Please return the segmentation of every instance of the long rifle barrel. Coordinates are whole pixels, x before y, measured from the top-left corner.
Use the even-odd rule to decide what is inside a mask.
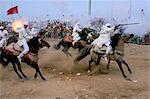
[[[129,23],[127,24],[119,24],[119,26],[131,25],[141,24],[139,23]]]

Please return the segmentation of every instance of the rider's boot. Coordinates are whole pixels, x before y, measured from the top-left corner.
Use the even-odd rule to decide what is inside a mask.
[[[75,46],[75,42],[73,40],[72,45]]]
[[[17,57],[19,61],[20,63],[21,61],[21,60],[24,54],[22,53],[17,56]]]
[[[106,61],[108,61],[107,57],[110,52],[112,49],[113,48],[109,45],[110,46],[107,46],[106,52],[103,57]]]

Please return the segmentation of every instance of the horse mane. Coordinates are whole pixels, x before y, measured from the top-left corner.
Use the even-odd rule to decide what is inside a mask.
[[[121,35],[122,34],[116,33],[118,34],[113,34],[115,35],[111,37],[111,42],[110,44],[114,50],[117,45],[120,39]]]
[[[15,44],[18,40],[18,34],[14,34],[14,35],[8,38],[6,45],[7,46],[13,42],[15,42]]]
[[[115,48],[117,50],[123,51],[124,49],[124,43],[125,43],[131,38],[135,35],[131,34],[130,35],[122,36],[121,34],[117,44]]]
[[[30,39],[29,43],[28,41],[29,49],[30,49],[29,52],[36,54],[37,54],[40,47],[40,44],[38,40],[40,38],[36,37],[32,37],[34,38]]]

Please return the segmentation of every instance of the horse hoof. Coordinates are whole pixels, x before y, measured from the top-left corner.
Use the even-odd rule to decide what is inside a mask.
[[[33,80],[36,80],[36,78],[33,78]]]
[[[125,78],[124,76],[125,80],[132,81],[130,78],[126,77]]]
[[[109,66],[108,68],[107,66],[107,70],[110,70]]]
[[[24,79],[19,79],[20,82],[24,82]]]
[[[92,72],[90,71],[92,70],[88,70],[88,73]]]
[[[46,78],[42,78],[42,80],[47,81],[47,79]]]
[[[131,81],[132,81],[130,78],[126,78],[126,80]]]
[[[89,76],[91,76],[95,73],[90,72],[88,75]]]
[[[26,77],[25,79],[24,77],[24,80],[28,80],[30,79]]]
[[[131,70],[129,73],[132,74]]]
[[[108,74],[108,72],[104,71],[100,71],[100,74]]]

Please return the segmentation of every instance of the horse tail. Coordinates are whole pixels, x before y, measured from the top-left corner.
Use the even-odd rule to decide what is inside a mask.
[[[78,56],[75,58],[74,63],[77,63],[84,58],[90,54],[90,51],[92,47],[92,45],[88,46],[86,46],[82,49],[81,50]]]
[[[0,54],[0,62],[2,65],[2,66],[6,67],[9,63],[9,61],[8,60],[4,60],[3,56],[4,55]]]

